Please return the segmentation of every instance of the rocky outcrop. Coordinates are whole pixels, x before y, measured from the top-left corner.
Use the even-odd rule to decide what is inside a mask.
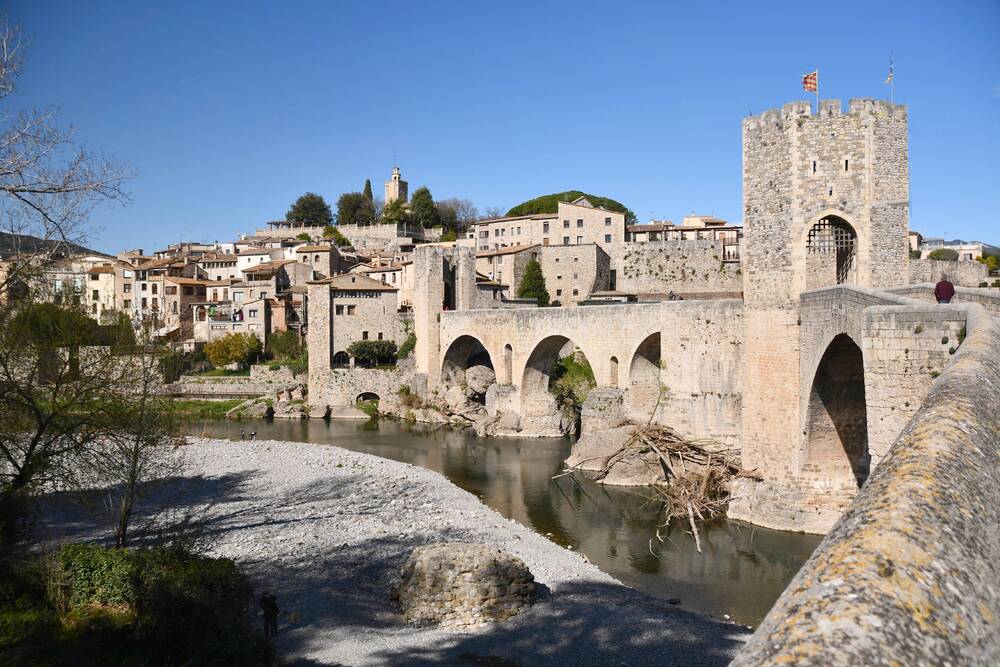
[[[406,621],[412,624],[437,624],[443,627],[475,627],[509,618],[527,609],[535,600],[535,579],[523,561],[496,547],[470,543],[445,543],[415,548],[401,571],[401,580],[395,593]]]

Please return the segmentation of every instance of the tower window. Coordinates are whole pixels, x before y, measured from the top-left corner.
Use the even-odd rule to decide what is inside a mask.
[[[831,185],[828,190],[828,194],[829,196],[833,196],[833,188]]]
[[[812,161],[812,173],[815,174],[817,170],[817,163],[814,159],[814,161]]]
[[[846,173],[849,169],[849,161],[850,160],[846,159],[844,161],[844,170]]]

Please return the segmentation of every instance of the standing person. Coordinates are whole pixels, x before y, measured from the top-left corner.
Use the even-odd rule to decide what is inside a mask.
[[[259,603],[264,622],[264,632],[265,638],[271,638],[275,636],[277,632],[277,618],[279,610],[275,597],[268,592],[264,592],[261,597]]]
[[[955,295],[954,285],[949,281],[947,275],[942,275],[941,279],[935,286],[934,294],[936,299],[939,304],[948,304]]]
[[[252,431],[250,435],[250,439],[251,441],[255,441],[256,439],[256,432],[254,431]]]
[[[241,427],[240,434],[240,441],[245,440],[245,438],[246,432],[245,427]]]

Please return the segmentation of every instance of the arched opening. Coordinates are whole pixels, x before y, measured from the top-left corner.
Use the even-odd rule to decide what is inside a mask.
[[[512,384],[512,374],[513,352],[511,344],[505,344],[503,352],[503,376],[500,380],[501,384],[508,385]]]
[[[522,415],[529,417],[553,416],[561,418],[564,432],[579,431],[580,409],[589,389],[596,384],[590,364],[580,347],[564,336],[554,335],[544,339],[537,344],[528,358],[522,377],[521,390]]]
[[[649,419],[658,408],[661,391],[660,373],[661,369],[661,334],[657,332],[648,336],[641,342],[633,356],[629,368],[627,399],[632,413],[644,420]]]
[[[345,368],[349,366],[350,362],[350,358],[349,354],[345,351],[339,351],[333,355],[332,362],[332,366],[335,368]]]
[[[467,397],[476,403],[485,404],[485,394],[488,387],[497,381],[495,368],[489,352],[479,340],[471,336],[461,335],[453,341],[444,355],[441,376],[443,382],[449,386],[460,386],[467,391]]]
[[[618,384],[619,362],[617,356],[611,356],[609,362],[608,387],[617,388]]]
[[[206,321],[207,317],[207,310],[205,306],[198,306],[196,309],[196,317],[197,321],[202,322]]]
[[[840,334],[834,338],[826,350],[817,368],[810,392],[806,416],[805,443],[806,453],[804,471],[835,481],[852,481],[859,487],[867,480],[870,466],[868,442],[863,360],[862,351],[848,335]]]
[[[840,284],[857,284],[857,234],[851,225],[841,218],[832,215],[819,219],[808,232],[806,243],[806,285],[808,289]]]
[[[356,398],[355,403],[369,402],[370,401],[378,402],[380,398],[378,394],[373,392],[361,392]]]

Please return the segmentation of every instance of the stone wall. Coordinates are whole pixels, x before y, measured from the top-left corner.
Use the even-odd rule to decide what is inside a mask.
[[[1000,507],[1000,373],[1000,324],[979,306],[968,306],[967,337],[920,407],[850,507],[782,595],[733,664],[737,666],[785,664],[997,664],[1000,660],[1000,637],[995,629],[1000,613]]]
[[[951,300],[953,304],[976,304],[980,305],[989,312],[995,315],[1000,314],[1000,291],[996,288],[970,288],[956,287],[955,297]],[[912,285],[888,290],[894,294],[932,303],[936,302],[934,295],[935,284],[931,283]]]
[[[599,246],[595,244],[564,246],[543,246],[535,249],[545,280],[551,303],[571,306],[587,299],[593,291],[607,290],[610,265],[609,255]],[[520,273],[515,266],[515,278],[514,293],[523,275],[523,269]]]
[[[909,283],[936,283],[946,276],[955,286],[978,287],[983,282],[990,282],[988,268],[983,264],[977,261],[940,261],[927,259],[911,260],[909,262]]]
[[[616,271],[616,290],[623,292],[641,294],[674,292],[678,294],[714,292],[738,293],[742,291],[742,274],[739,262],[723,262],[723,240],[697,240],[653,241],[641,243],[626,243],[612,248],[611,268]]]
[[[376,394],[380,400],[380,409],[397,413],[399,402],[399,391],[402,386],[408,386],[413,376],[413,365],[411,361],[402,363],[394,369],[342,368],[329,368],[317,372],[315,379],[310,372],[308,401],[311,416],[318,417],[324,416],[330,408],[340,408],[354,406],[358,397],[366,393]]]

